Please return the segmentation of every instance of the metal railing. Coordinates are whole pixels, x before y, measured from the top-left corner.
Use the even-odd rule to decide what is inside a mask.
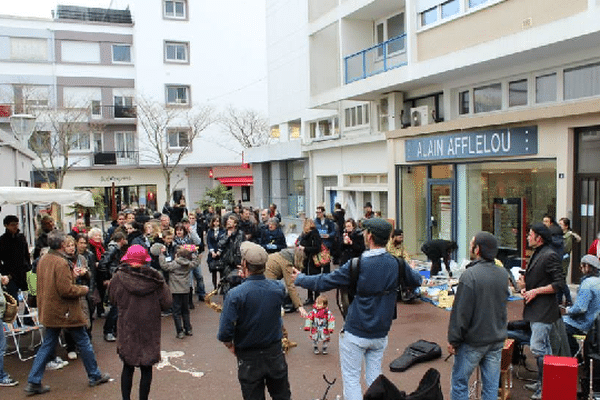
[[[383,42],[345,57],[344,59],[345,77],[345,84],[364,79],[371,76],[396,68],[407,65],[406,50],[406,34],[402,34]]]
[[[139,151],[114,151],[110,152],[106,152],[100,152],[94,153],[93,158],[93,165],[139,165]]]
[[[111,106],[90,106],[90,114],[91,118],[102,119],[112,119],[133,118],[137,118],[137,111],[135,106],[117,106],[119,105]]]

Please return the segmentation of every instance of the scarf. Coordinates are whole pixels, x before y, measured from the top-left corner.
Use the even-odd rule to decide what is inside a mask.
[[[90,238],[89,243],[95,250],[96,259],[99,260],[100,260],[105,250],[101,242],[97,242],[91,239]]]

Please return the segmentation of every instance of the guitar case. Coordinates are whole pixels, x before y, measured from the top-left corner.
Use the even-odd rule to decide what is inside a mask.
[[[416,341],[407,347],[402,355],[390,363],[389,367],[392,372],[402,372],[406,370],[411,366],[415,364],[436,359],[441,357],[442,353],[440,346],[436,343],[423,340]]]

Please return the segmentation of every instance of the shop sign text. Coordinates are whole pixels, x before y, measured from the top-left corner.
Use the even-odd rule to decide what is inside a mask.
[[[421,138],[406,140],[405,157],[406,161],[416,161],[491,157],[525,155],[537,154],[537,126],[524,127],[462,133],[429,136]]]

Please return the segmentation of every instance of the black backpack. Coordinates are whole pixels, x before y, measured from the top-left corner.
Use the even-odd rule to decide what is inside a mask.
[[[336,290],[336,302],[343,317],[345,319],[351,303],[356,295],[358,278],[360,273],[360,257],[353,257],[350,263],[350,281],[348,287],[341,287]],[[406,268],[410,268],[406,262],[406,261],[400,258],[394,257],[398,263],[399,279],[399,285],[396,291],[400,291],[405,287],[406,275]],[[396,314],[394,314],[394,319],[396,318]]]

